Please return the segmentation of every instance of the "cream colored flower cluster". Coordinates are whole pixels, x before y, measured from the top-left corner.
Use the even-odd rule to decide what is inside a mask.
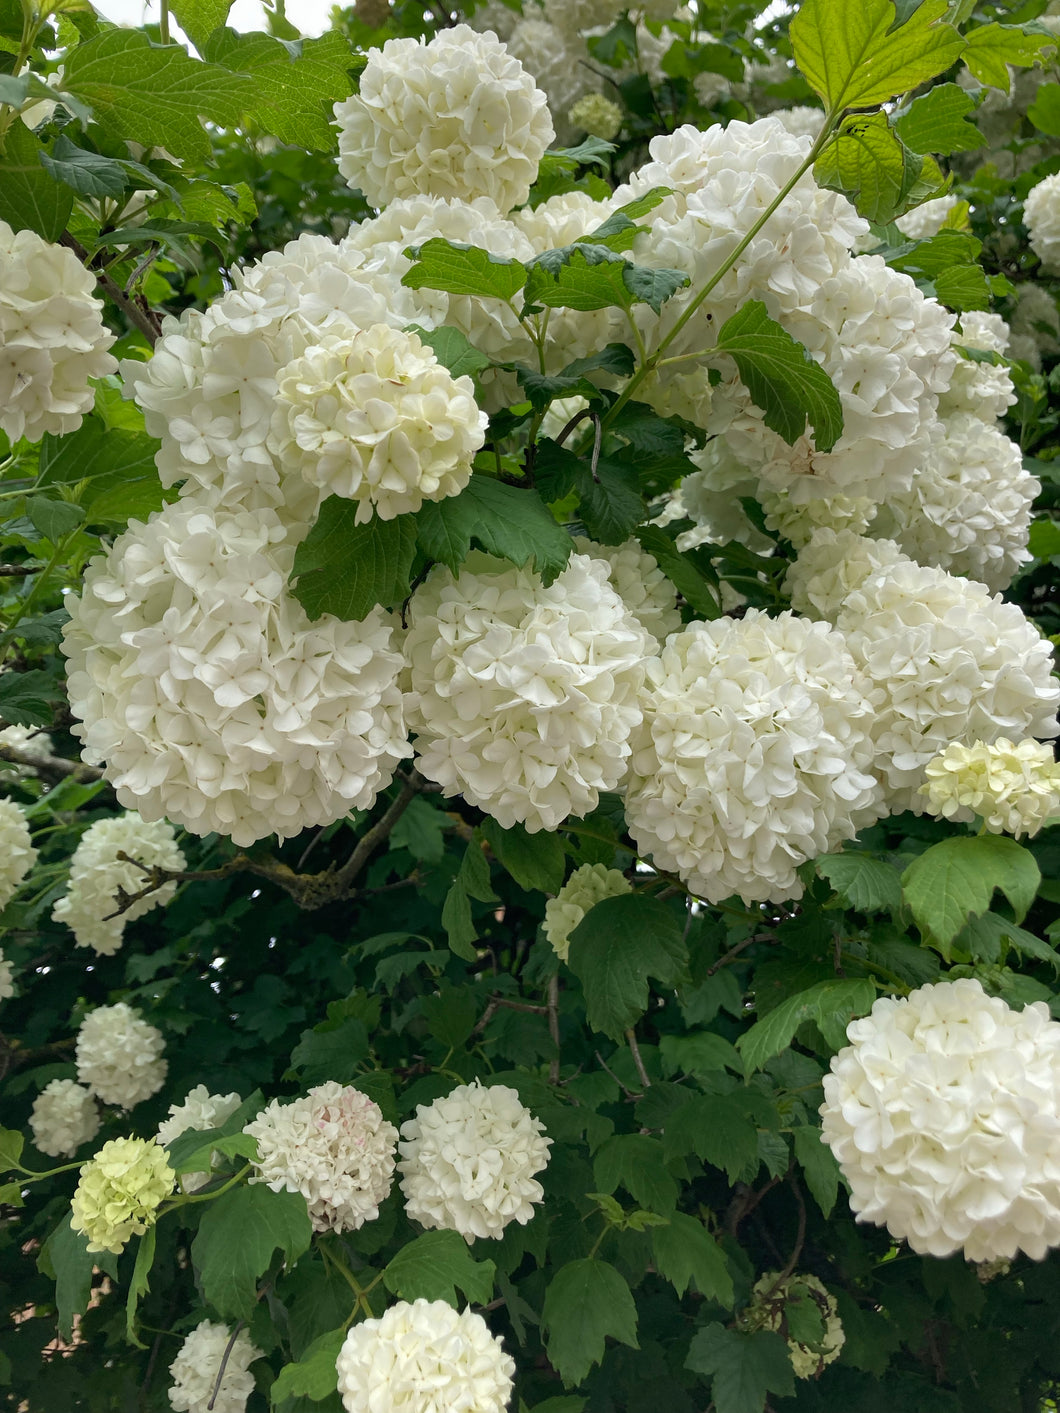
[[[361,1321],[350,1329],[336,1361],[338,1389],[346,1413],[450,1413],[460,1410],[477,1413],[505,1413],[511,1393],[516,1366],[499,1339],[491,1334],[483,1317],[469,1310],[459,1313],[445,1302],[419,1299],[411,1303],[400,1300],[380,1317]]]
[[[1036,835],[1046,822],[1060,816],[1060,764],[1056,762],[1052,747],[1028,738],[1015,743],[1001,736],[989,745],[977,740],[971,747],[954,742],[925,766],[926,782],[921,788],[930,813],[949,819],[968,820],[978,814],[989,832],[1012,834],[1017,838]]]
[[[1045,178],[1031,189],[1024,202],[1024,221],[1027,227],[1031,247],[1040,260],[1044,271],[1050,274],[1060,274],[1060,172]]]
[[[155,1137],[159,1144],[166,1147],[182,1134],[190,1130],[205,1131],[221,1126],[241,1104],[241,1096],[236,1092],[220,1095],[211,1094],[203,1083],[191,1089],[181,1103],[170,1105],[167,1118],[160,1124]],[[182,1173],[178,1179],[182,1190],[190,1193],[198,1190],[210,1180],[210,1171]],[[216,1151],[212,1156],[212,1167],[220,1161]]]
[[[176,1178],[166,1159],[165,1151],[152,1141],[136,1138],[110,1140],[90,1161],[83,1165],[71,1205],[72,1212],[70,1224],[74,1230],[88,1236],[88,1252],[108,1251],[119,1255],[132,1235],[141,1235],[155,1223],[158,1206],[175,1191]]]
[[[34,1100],[29,1121],[35,1145],[41,1152],[54,1157],[73,1157],[81,1146],[95,1137],[100,1127],[98,1108],[91,1092],[71,1079],[54,1079],[47,1084]]]
[[[12,725],[0,729],[0,744],[13,748],[36,761],[43,760],[53,754],[53,740],[47,733],[33,728]]]
[[[392,1184],[397,1129],[383,1118],[378,1105],[354,1087],[331,1081],[310,1089],[306,1096],[291,1102],[273,1101],[242,1131],[257,1141],[258,1153],[251,1181],[265,1183],[272,1191],[298,1191],[305,1197],[315,1232],[350,1232],[377,1218],[380,1203],[386,1199]]]
[[[823,1139],[830,1146],[851,1189],[851,1205],[859,1221],[882,1225],[921,1254],[945,1257],[962,1250],[967,1260],[979,1262],[1013,1258],[1019,1250],[1038,1260],[1060,1242],[1060,1028],[1043,1002],[1032,1003],[1019,1012],[985,993],[977,980],[964,979],[920,987],[905,998],[878,998],[868,1017],[852,1022],[847,1031],[849,1042],[833,1059],[824,1080]]]
[[[2,949],[0,949],[0,1000],[9,999],[15,995],[13,963],[5,958]]]
[[[157,1093],[164,1083],[168,1067],[162,1056],[164,1042],[161,1031],[143,1020],[141,1014],[123,1001],[113,1005],[96,1007],[85,1016],[77,1034],[75,1056],[79,1081],[104,1103],[128,1109]]]
[[[0,798],[0,909],[6,907],[35,863],[39,852],[32,846],[30,829],[24,813],[17,803],[7,798]]]
[[[620,871],[601,864],[585,864],[576,869],[563,885],[556,897],[547,901],[543,925],[544,934],[560,959],[566,962],[569,952],[570,936],[593,906],[605,898],[620,896],[631,892],[631,884]]]
[[[232,1340],[232,1333],[227,1326],[204,1319],[186,1336],[176,1357],[168,1369],[173,1382],[167,1392],[174,1413],[242,1413],[256,1383],[248,1365],[263,1356],[263,1351],[256,1347],[244,1329],[239,1330]],[[216,1381],[227,1352],[227,1358],[219,1387]]]
[[[29,228],[17,232],[0,220],[0,429],[14,442],[24,437],[37,442],[45,433],[62,434],[77,430],[95,395],[88,380],[116,372],[117,362],[107,351],[116,339],[102,321],[102,303],[94,295],[94,277],[68,248],[47,242]]]
[[[171,901],[176,891],[176,882],[166,883],[115,916],[119,889],[131,897],[143,888],[149,876],[134,864],[118,857],[122,852],[143,865],[178,871],[186,868],[186,859],[176,843],[175,831],[164,819],[148,824],[134,811],[96,821],[83,834],[71,859],[69,891],[55,903],[51,917],[72,927],[78,947],[91,947],[99,955],[112,955],[121,947],[126,924]]]
[[[534,1176],[547,1165],[552,1140],[545,1136],[543,1125],[522,1104],[515,1090],[502,1085],[483,1087],[478,1081],[458,1087],[429,1105],[417,1105],[415,1117],[402,1124],[399,1169],[408,1215],[426,1227],[457,1231],[469,1242],[476,1238],[500,1238],[506,1225],[514,1221],[524,1224],[534,1216],[534,1205],[542,1200],[544,1190]]]
[[[676,593],[673,585],[660,568],[654,556],[644,551],[634,538],[617,546],[601,545],[581,537],[574,537],[574,548],[578,553],[606,561],[609,566],[608,581],[623,601],[627,609],[646,631],[660,644],[682,626],[681,614],[676,605]]]
[[[802,1379],[816,1378],[826,1366],[838,1358],[846,1340],[835,1298],[818,1278],[812,1275],[797,1273],[780,1280],[778,1272],[767,1272],[754,1283],[750,1304],[740,1316],[740,1327],[749,1331],[765,1330],[786,1332],[789,1305],[815,1306],[821,1321],[821,1337],[813,1342],[804,1342],[790,1336],[786,1337],[789,1354],[795,1376]]]

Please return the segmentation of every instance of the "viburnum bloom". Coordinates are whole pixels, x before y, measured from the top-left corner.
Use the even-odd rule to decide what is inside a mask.
[[[988,996],[976,979],[962,979],[919,987],[904,998],[878,998],[868,1016],[847,1026],[848,1044],[832,1059],[821,1108],[823,1140],[830,1146],[851,1189],[851,1206],[859,1221],[883,1225],[918,1252],[945,1258],[960,1249],[973,1262],[1013,1258],[1019,1250],[1038,1260],[1060,1242],[1060,1027],[1042,1001],[1015,1012],[1000,998]]]
[[[467,1309],[460,1314],[445,1301],[420,1299],[411,1303],[400,1300],[380,1317],[360,1321],[349,1330],[336,1361],[338,1390],[347,1413],[505,1413],[513,1385],[515,1363],[504,1350],[500,1338],[493,1336],[482,1316]]]
[[[334,108],[339,130],[339,169],[351,187],[360,189],[372,206],[381,207],[395,199],[419,195],[463,198],[490,197],[502,214],[526,202],[540,159],[555,136],[545,97],[521,65],[491,33],[479,34],[463,23],[440,31],[429,43],[407,38],[389,39],[381,49],[369,49],[367,65],[360,74],[358,93]]]
[[[330,1081],[310,1089],[306,1096],[290,1102],[274,1100],[242,1131],[257,1140],[258,1154],[250,1181],[265,1183],[272,1191],[298,1191],[305,1197],[315,1231],[352,1231],[377,1218],[379,1206],[390,1192],[395,1163],[396,1128],[383,1118],[379,1106],[356,1088]]]
[[[849,595],[874,574],[898,563],[909,563],[909,559],[892,540],[867,538],[851,530],[837,530],[822,527],[816,530],[808,543],[801,548],[787,570],[785,586],[791,598],[792,607],[800,614],[834,623]]]
[[[954,413],[968,413],[988,423],[1000,418],[1017,400],[1008,363],[974,358],[975,352],[997,355],[999,359],[1009,352],[1010,330],[1004,319],[996,314],[979,311],[965,311],[960,316],[960,328],[953,330],[951,337],[954,347],[963,354],[954,369],[948,388],[939,397],[939,415],[947,419]]]
[[[1043,272],[1054,274],[1060,273],[1060,172],[1046,177],[1031,189],[1024,201],[1024,222],[1027,228],[1031,247],[1042,263]]]
[[[71,1079],[54,1079],[47,1084],[34,1100],[29,1121],[35,1145],[41,1152],[54,1157],[72,1157],[83,1144],[94,1138],[100,1127],[99,1111],[91,1092]]]
[[[871,714],[862,680],[840,633],[787,612],[775,618],[751,609],[743,618],[697,623],[670,637],[658,658],[650,660],[643,697],[645,720],[637,735],[626,799],[626,818],[635,841],[660,867],[677,871],[698,896],[717,902],[737,893],[747,901],[781,901],[802,895],[797,866],[828,852],[878,815],[879,786],[872,774]]]
[[[162,1056],[164,1042],[161,1031],[143,1020],[141,1014],[123,1001],[113,1005],[96,1007],[86,1015],[78,1031],[75,1051],[78,1079],[104,1103],[129,1109],[156,1093],[164,1083],[168,1067]]]
[[[581,816],[595,808],[601,791],[614,790],[625,776],[631,731],[642,717],[637,696],[652,641],[608,581],[610,564],[575,553],[549,587],[529,567],[521,569],[476,552],[469,556],[458,576],[438,566],[413,596],[407,611],[408,714],[416,739],[418,769],[450,795],[461,793],[508,828],[520,822],[531,832],[556,829],[568,815]]]
[[[78,1184],[71,1202],[71,1225],[74,1230],[88,1236],[88,1252],[108,1251],[119,1255],[132,1235],[141,1235],[156,1222],[157,1207],[175,1191],[176,1178],[166,1159],[165,1151],[152,1141],[138,1138],[120,1138],[109,1142],[89,1161],[82,1166]]]
[[[643,550],[636,539],[628,540],[617,546],[602,545],[581,537],[576,537],[574,543],[576,551],[604,561],[609,565],[608,581],[622,599],[627,609],[658,644],[682,626],[681,614],[676,605],[676,590],[653,556]]]
[[[415,1117],[402,1124],[399,1169],[408,1215],[425,1227],[457,1231],[469,1242],[476,1238],[499,1238],[512,1220],[524,1224],[533,1218],[535,1205],[543,1198],[543,1189],[533,1176],[547,1165],[551,1142],[542,1125],[521,1102],[515,1089],[500,1085],[485,1087],[477,1082],[459,1086],[429,1105],[417,1105]]]
[[[5,958],[2,949],[0,949],[0,1000],[10,999],[15,993],[13,981],[13,964]]]
[[[34,728],[12,725],[0,729],[0,745],[12,747],[35,761],[47,759],[53,752],[53,740],[47,733]]]
[[[920,240],[926,239],[938,233],[949,214],[958,203],[959,198],[956,194],[950,193],[941,197],[926,201],[896,219],[895,223],[899,230],[909,239]]]
[[[569,953],[570,935],[594,905],[606,898],[620,896],[631,892],[631,884],[619,870],[598,863],[583,865],[576,869],[563,885],[556,897],[546,902],[543,930],[547,939],[561,960],[566,961]]]
[[[824,1368],[839,1357],[845,1338],[836,1300],[819,1279],[809,1274],[795,1273],[780,1281],[779,1272],[766,1272],[752,1287],[751,1301],[739,1318],[739,1326],[749,1332],[760,1330],[778,1331],[786,1335],[790,1360],[796,1377],[804,1379],[816,1378]],[[809,1313],[814,1306],[820,1323],[820,1336],[812,1341],[801,1341],[787,1334],[789,1320],[793,1322],[792,1306],[800,1306]]]
[[[7,798],[0,798],[0,909],[5,908],[37,860],[38,852],[32,845],[30,829],[24,813],[17,803]]]
[[[967,820],[980,815],[988,832],[1035,836],[1046,822],[1060,815],[1060,768],[1051,746],[1027,738],[1016,743],[1003,737],[988,745],[978,740],[971,747],[953,743],[925,766],[926,781],[919,792],[926,797],[928,812],[948,819]]]
[[[156,1134],[156,1142],[165,1147],[172,1143],[178,1136],[190,1130],[206,1131],[221,1126],[241,1104],[241,1096],[236,1092],[220,1095],[211,1094],[203,1083],[189,1091],[182,1103],[170,1105],[167,1118],[160,1124]],[[184,1192],[197,1191],[210,1180],[210,1172],[203,1171],[180,1174],[179,1181]],[[213,1153],[213,1164],[219,1161],[218,1155]]]
[[[177,871],[185,869],[187,861],[177,845],[173,827],[162,819],[149,824],[133,811],[95,821],[83,834],[72,857],[68,892],[55,903],[51,917],[72,927],[78,947],[91,947],[98,955],[112,955],[121,948],[125,924],[172,900],[177,886],[175,882],[165,883],[116,915],[119,888],[130,898],[146,886],[150,876],[137,866],[118,857],[121,852],[147,866]]]
[[[256,1384],[248,1365],[263,1356],[263,1351],[254,1345],[245,1329],[240,1329],[233,1338],[228,1326],[204,1319],[186,1336],[176,1357],[168,1369],[173,1382],[167,1392],[170,1404],[175,1413],[242,1413]],[[216,1381],[227,1352],[227,1357],[219,1387]]]
[[[473,455],[483,444],[488,418],[477,408],[471,377],[454,378],[416,334],[376,325],[348,336],[327,336],[280,371],[270,449],[300,467],[304,478],[324,491],[357,501],[357,523],[367,522],[374,514],[385,521],[416,510],[424,503],[457,494],[470,480]]]
[[[47,242],[29,228],[17,232],[0,220],[0,428],[13,443],[23,437],[36,442],[46,433],[63,434],[76,430],[93,404],[94,392],[88,381],[117,371],[117,362],[107,351],[116,339],[102,320],[102,302],[94,296],[95,278],[68,248]]]

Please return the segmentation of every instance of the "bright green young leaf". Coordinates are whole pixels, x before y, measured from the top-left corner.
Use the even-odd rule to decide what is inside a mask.
[[[604,1357],[606,1336],[610,1336],[634,1349],[638,1349],[636,1307],[628,1284],[614,1267],[603,1261],[586,1258],[574,1261],[562,1267],[551,1280],[545,1294],[542,1322],[548,1333],[546,1348],[549,1360],[568,1387],[580,1383],[594,1364],[599,1364]]]
[[[790,32],[796,65],[832,112],[874,106],[915,88],[952,66],[961,55],[964,41],[958,31],[943,20],[948,8],[947,0],[924,0],[905,23],[895,28],[896,10],[890,0],[805,0],[790,24]]]
[[[765,423],[791,446],[805,433],[807,420],[814,429],[816,449],[829,452],[843,433],[843,416],[839,396],[827,373],[811,358],[807,350],[767,314],[765,304],[752,299],[721,326],[715,352],[730,354],[754,402],[765,412]]]
[[[607,1139],[595,1153],[593,1165],[595,1183],[600,1192],[611,1195],[621,1184],[639,1205],[656,1213],[669,1214],[675,1209],[678,1195],[677,1183],[666,1168],[663,1147],[659,1140],[644,1134],[618,1134]]]
[[[813,172],[818,184],[842,192],[856,203],[860,215],[877,224],[887,224],[903,211],[922,170],[923,158],[905,146],[890,126],[884,113],[848,117],[816,162]]]
[[[491,365],[490,359],[475,348],[461,331],[450,326],[443,325],[433,330],[427,330],[417,325],[411,325],[408,330],[416,334],[424,344],[431,348],[439,362],[455,377],[473,374]]]
[[[364,524],[356,524],[358,504],[348,498],[335,495],[326,498],[308,536],[296,548],[293,571],[294,582],[293,593],[312,620],[326,613],[348,620],[362,620],[378,605],[395,606],[408,595],[417,531],[416,517],[406,514],[385,521],[374,515]]]
[[[234,0],[170,0],[170,9],[176,20],[201,54],[206,41],[214,30],[225,24]]]
[[[475,474],[463,492],[438,502],[427,502],[416,515],[419,549],[429,558],[444,564],[456,573],[469,552],[472,541],[491,554],[522,567],[530,561],[548,584],[566,565],[573,544],[569,535],[554,519],[538,495],[532,490],[511,486],[485,475]]]
[[[413,289],[428,288],[456,294],[498,298],[510,301],[526,282],[527,272],[518,261],[495,256],[480,248],[451,242],[442,238],[432,238],[420,246],[406,250],[404,254],[415,262],[402,278],[402,284]]]
[[[983,270],[977,265],[967,265],[942,272],[935,280],[935,292],[940,302],[959,312],[970,310],[986,310],[990,308],[992,301],[990,284]]]
[[[897,252],[888,256],[888,262],[893,268],[917,278],[924,277],[933,281],[948,272],[971,266],[981,275],[976,263],[982,249],[982,242],[968,232],[952,230],[941,230],[932,237],[899,248]]]
[[[348,71],[353,59],[349,43],[337,29],[315,38],[287,41],[261,33],[242,34],[227,28],[214,32],[203,53],[206,60],[252,79],[253,87],[244,97],[244,119],[286,143],[316,151],[329,152],[334,144],[332,104],[349,96],[353,83]]]
[[[968,118],[975,112],[975,103],[971,96],[956,83],[947,83],[935,87],[913,101],[895,122],[895,129],[902,142],[915,153],[947,155],[976,149],[986,144],[986,139]]]
[[[493,1260],[476,1261],[469,1252],[467,1242],[457,1233],[446,1229],[426,1232],[407,1243],[388,1264],[383,1275],[383,1282],[392,1293],[405,1300],[444,1300],[458,1309],[467,1303],[486,1304],[492,1298],[495,1267]],[[463,1293],[463,1300],[458,1295],[457,1290]]]
[[[646,1011],[649,999],[648,978],[653,976],[664,986],[673,986],[687,963],[687,952],[679,919],[665,904],[639,893],[604,899],[591,908],[570,936],[569,967],[581,981],[585,992],[589,1026],[619,1041]]]
[[[716,1413],[763,1413],[769,1392],[786,1398],[794,1393],[794,1376],[786,1341],[781,1335],[770,1331],[760,1331],[750,1334],[729,1329],[718,1323],[712,1323],[700,1329],[692,1340],[685,1366],[695,1372],[712,1377],[711,1392]]]
[[[291,1264],[309,1247],[313,1232],[305,1199],[300,1193],[274,1192],[261,1184],[236,1187],[206,1206],[192,1248],[192,1258],[201,1281],[204,1297],[223,1318],[249,1319],[256,1303],[258,1278],[268,1269],[278,1248]]]
[[[802,1023],[813,1019],[820,1024],[833,1020],[844,1023],[854,1016],[868,1012],[876,996],[875,985],[868,979],[838,980],[824,981],[787,998],[740,1036],[736,1045],[750,1073],[758,1070],[771,1058],[787,1048]]]
[[[893,867],[866,854],[845,851],[839,854],[825,856],[818,859],[816,865],[819,875],[827,881],[845,904],[861,912],[896,911],[901,907],[902,899],[900,876]]]
[[[22,1170],[21,1159],[25,1140],[23,1134],[16,1130],[0,1129],[0,1173],[15,1170]]]
[[[1032,555],[1038,559],[1047,559],[1060,554],[1060,524],[1050,519],[1038,519],[1030,525],[1028,547]]]
[[[1019,922],[1027,914],[1042,878],[1032,853],[1012,839],[998,834],[972,837],[950,837],[931,847],[913,861],[902,876],[903,895],[925,939],[938,946],[947,958],[949,945],[970,916],[987,911],[996,888],[1008,898]]]
[[[18,1180],[0,1184],[0,1204],[18,1208],[25,1207],[22,1184]]]
[[[825,1217],[829,1217],[834,1207],[838,1192],[839,1174],[838,1164],[831,1150],[822,1140],[820,1129],[812,1126],[801,1126],[792,1130],[796,1157],[802,1169],[806,1184]]]
[[[660,1274],[672,1283],[678,1295],[683,1296],[691,1282],[702,1296],[731,1308],[734,1300],[733,1284],[722,1249],[700,1220],[684,1213],[674,1212],[667,1226],[654,1228],[652,1235],[654,1263]]]
[[[587,136],[581,143],[572,148],[551,148],[543,154],[539,167],[539,175],[544,176],[560,171],[574,172],[578,166],[595,165],[606,171],[609,164],[609,155],[616,150],[614,144],[593,136]]]
[[[70,188],[55,180],[42,164],[43,149],[39,140],[21,122],[15,121],[7,131],[4,150],[0,157],[0,218],[16,230],[31,229],[48,241],[57,241],[66,226],[72,208],[73,193]]]
[[[7,672],[0,677],[0,718],[5,724],[27,726],[50,726],[54,715],[51,704],[59,701],[62,696],[62,689],[57,678],[44,670],[32,669],[25,672]]]
[[[136,1332],[136,1316],[140,1297],[149,1292],[150,1287],[149,1276],[154,1259],[156,1243],[156,1227],[152,1225],[148,1227],[138,1241],[136,1258],[126,1300],[126,1339],[140,1349],[145,1347]]]
[[[969,70],[984,85],[1000,89],[1007,94],[1010,90],[1009,65],[1028,67],[1043,59],[1047,50],[1057,48],[1057,39],[1048,35],[1028,33],[1020,27],[991,23],[971,29],[966,38],[962,57]]]
[[[522,825],[517,824],[509,829],[502,828],[494,819],[487,817],[483,822],[483,833],[495,857],[521,888],[527,891],[538,891],[555,894],[562,887],[565,869],[565,853],[557,835],[542,830],[530,835]]]
[[[285,1365],[270,1388],[271,1405],[276,1408],[284,1399],[302,1396],[317,1403],[335,1392],[337,1383],[336,1360],[348,1332],[342,1327],[319,1336],[304,1352],[298,1361]]]

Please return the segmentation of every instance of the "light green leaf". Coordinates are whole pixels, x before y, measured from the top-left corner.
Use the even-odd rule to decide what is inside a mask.
[[[770,1331],[761,1331],[750,1334],[728,1329],[716,1322],[699,1330],[692,1340],[685,1366],[698,1373],[712,1376],[711,1392],[716,1413],[762,1413],[769,1392],[785,1397],[794,1394],[794,1377],[786,1341],[781,1335]]]
[[[178,1175],[188,1172],[206,1171],[209,1167],[211,1155],[220,1140],[236,1134],[240,1134],[243,1127],[254,1119],[264,1106],[264,1097],[261,1090],[255,1090],[253,1094],[243,1101],[224,1123],[209,1130],[187,1130],[176,1137],[167,1146],[167,1160],[172,1168]]]
[[[469,553],[472,541],[491,554],[522,567],[530,561],[548,584],[565,567],[573,545],[569,534],[557,523],[538,495],[533,490],[514,487],[477,473],[461,494],[425,504],[416,515],[419,547],[428,558],[443,563],[456,574]]]
[[[823,981],[787,998],[740,1036],[736,1043],[749,1072],[754,1072],[789,1045],[801,1024],[807,1020],[813,1020],[821,1024],[832,1020],[845,1022],[855,1015],[863,1014],[871,1008],[876,995],[875,985],[868,979],[846,980]]]
[[[604,245],[577,243],[558,249],[547,251],[527,263],[528,274],[524,292],[525,307],[565,307],[585,312],[612,307],[629,309],[634,301],[624,279],[624,272],[630,262]]]
[[[237,1186],[206,1206],[192,1248],[192,1259],[201,1281],[203,1296],[223,1318],[249,1319],[256,1305],[256,1280],[270,1267],[276,1250],[282,1250],[288,1263],[293,1263],[309,1246],[313,1232],[305,1199],[300,1193],[274,1192],[262,1184],[252,1186]]]
[[[1060,83],[1053,82],[1040,85],[1034,102],[1027,111],[1027,116],[1038,130],[1051,136],[1060,136]]]
[[[118,429],[107,429],[99,419],[93,416],[87,418],[76,432],[63,436],[46,435],[41,441],[38,485],[71,484],[84,480],[106,477],[126,480],[151,475],[157,481],[153,459],[160,443],[143,433]]]
[[[126,1301],[126,1339],[138,1348],[145,1348],[136,1331],[136,1315],[140,1297],[149,1291],[149,1276],[154,1259],[156,1243],[156,1228],[151,1224],[139,1239],[135,1262]]]
[[[494,819],[487,817],[483,822],[483,833],[490,848],[500,864],[523,890],[556,893],[562,888],[565,868],[565,855],[562,844],[556,835],[545,831],[529,834],[521,824],[504,830]]]
[[[170,0],[170,9],[176,20],[198,50],[202,53],[205,42],[215,29],[225,24],[234,0]]]
[[[942,155],[974,150],[987,144],[985,137],[968,119],[975,111],[975,101],[957,83],[940,84],[914,100],[895,122],[895,128],[900,139],[912,152]]]
[[[261,33],[240,34],[229,28],[215,31],[203,52],[206,59],[238,74],[249,75],[253,86],[243,102],[243,118],[285,143],[326,153],[334,147],[335,136],[332,121],[332,104],[349,96],[354,85],[349,72],[354,57],[349,44],[340,31],[332,30],[320,36],[290,42]]]
[[[270,1393],[271,1406],[275,1408],[285,1399],[301,1396],[319,1402],[337,1390],[337,1375],[336,1362],[338,1354],[344,1344],[347,1330],[343,1327],[324,1334],[315,1339],[297,1362],[286,1365],[271,1386]]]
[[[295,551],[292,592],[313,620],[326,613],[348,620],[362,620],[378,605],[392,606],[400,603],[408,594],[417,533],[416,517],[404,514],[385,521],[374,515],[365,524],[356,524],[357,503],[340,495],[327,497],[311,530]]]
[[[837,1162],[831,1150],[822,1140],[821,1129],[811,1126],[800,1126],[793,1130],[795,1153],[808,1187],[825,1217],[829,1217],[834,1207],[838,1191],[839,1171]]]
[[[518,261],[493,256],[483,249],[434,237],[418,247],[407,249],[404,254],[415,262],[402,278],[402,284],[413,289],[428,288],[456,294],[497,298],[510,301],[526,282],[527,272]]]
[[[417,325],[411,325],[408,330],[416,334],[424,344],[431,348],[439,362],[455,377],[473,374],[491,365],[490,359],[473,346],[461,331],[450,326],[443,325],[433,330],[427,330]]]
[[[21,122],[15,121],[7,131],[4,151],[0,159],[0,219],[8,223],[14,230],[31,229],[48,241],[57,241],[64,230],[72,208],[74,194],[70,188],[55,180],[42,164],[43,149],[39,140]]]
[[[21,1164],[21,1158],[25,1142],[23,1134],[17,1130],[0,1129],[0,1172],[6,1172],[14,1170],[24,1171]]]
[[[971,29],[967,35],[962,57],[969,70],[982,84],[1001,89],[1007,94],[1010,90],[1009,65],[1028,67],[1045,57],[1045,51],[1057,49],[1057,39],[1048,35],[1029,33],[1018,27],[991,23]]]
[[[614,1267],[602,1261],[585,1257],[562,1267],[551,1280],[545,1294],[542,1322],[548,1333],[546,1348],[549,1360],[568,1387],[580,1383],[594,1364],[599,1364],[604,1357],[606,1336],[610,1336],[634,1349],[639,1349],[636,1335],[637,1311],[628,1284]]]
[[[956,940],[956,946],[960,951],[968,953],[975,959],[991,963],[1001,961],[1003,947],[1010,946],[1020,954],[1048,964],[1060,976],[1060,956],[1052,945],[996,913],[988,912],[984,915],[969,919]],[[1048,929],[1049,935],[1053,935],[1054,924]]]
[[[766,424],[792,446],[805,432],[808,420],[814,429],[817,450],[830,451],[843,432],[843,416],[839,395],[825,371],[811,358],[807,350],[767,314],[765,304],[752,299],[720,328],[715,352],[731,355],[754,402],[764,411]]]
[[[678,1295],[682,1297],[692,1281],[701,1296],[731,1308],[734,1300],[733,1282],[722,1250],[701,1221],[684,1213],[674,1212],[667,1226],[655,1228],[652,1235],[654,1262],[660,1273],[673,1284]]]
[[[1042,877],[1032,854],[1013,839],[996,834],[973,837],[950,837],[931,847],[912,862],[902,877],[903,894],[925,939],[938,946],[947,960],[949,945],[970,916],[987,911],[995,889],[1000,889],[1011,903],[1018,922],[1023,920],[1035,896]]]
[[[890,126],[884,113],[848,117],[818,159],[813,171],[818,184],[844,193],[854,201],[861,215],[876,224],[886,224],[902,212],[921,174],[923,158],[905,146]]]
[[[472,1258],[467,1243],[458,1233],[447,1230],[427,1231],[406,1244],[388,1264],[383,1274],[383,1282],[393,1294],[410,1301],[417,1299],[444,1300],[458,1309],[466,1303],[485,1304],[492,1299],[495,1265],[492,1260],[477,1261]],[[458,1299],[457,1290],[463,1292],[464,1300]]]
[[[85,510],[80,506],[56,499],[51,499],[45,496],[29,496],[26,501],[26,512],[27,517],[44,538],[56,544],[86,519]]]
[[[673,986],[687,963],[687,952],[679,919],[665,904],[641,894],[606,898],[592,907],[570,936],[569,966],[585,988],[588,1024],[619,1042],[647,1009],[649,996],[648,977],[654,977],[664,986]]]
[[[1032,555],[1038,559],[1047,559],[1060,554],[1060,524],[1049,519],[1038,519],[1031,524],[1029,534],[1028,547]]]
[[[608,1138],[596,1152],[593,1164],[594,1182],[602,1193],[611,1195],[619,1185],[623,1185],[638,1204],[656,1213],[670,1214],[676,1205],[678,1194],[678,1184],[666,1169],[662,1142],[645,1134],[620,1134]]]
[[[827,881],[845,904],[861,912],[896,911],[902,906],[901,878],[895,868],[866,854],[845,852],[821,857],[816,862],[817,873]]]

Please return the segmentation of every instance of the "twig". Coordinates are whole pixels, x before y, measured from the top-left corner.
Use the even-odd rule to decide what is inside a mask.
[[[714,974],[724,966],[732,962],[746,949],[757,942],[772,941],[772,934],[754,934],[742,940],[710,967],[706,971],[705,975],[710,976]]]
[[[129,321],[143,334],[153,349],[161,334],[161,327],[154,313],[143,299],[129,296],[106,272],[93,269],[88,251],[68,232],[64,232],[60,238],[60,243],[69,248],[94,276],[101,288],[121,310]]]
[[[224,1351],[210,1398],[206,1406],[208,1413],[212,1413],[220,1390],[224,1374],[238,1336],[245,1324],[244,1320],[239,1320],[235,1326]]]
[[[549,980],[547,1006],[550,1036],[555,1047],[555,1051],[549,1065],[549,1083],[558,1085],[560,1078],[560,1035],[558,1010],[559,998],[559,979],[558,974],[554,974]]]
[[[40,573],[44,567],[43,565],[32,566],[4,563],[0,565],[0,577],[20,577],[33,574]]]
[[[96,767],[53,756],[40,757],[22,749],[4,744],[0,744],[0,759],[12,764],[28,767],[47,780],[57,783],[68,778],[73,778],[79,783],[89,784],[102,778],[102,771]]]
[[[514,1000],[494,993],[490,998],[483,1015],[477,1023],[472,1033],[479,1033],[484,1030],[498,1009],[502,1007],[522,1012],[534,1014],[548,1014],[548,1007]]]
[[[641,1099],[644,1094],[638,1094],[628,1089],[603,1059],[598,1050],[593,1052],[597,1060],[605,1071],[618,1085],[620,1089],[628,1100],[633,1101]]]
[[[645,1089],[651,1087],[651,1082],[644,1066],[635,1035],[634,1029],[630,1027],[625,1033],[638,1075]]]
[[[340,891],[335,898],[343,897],[376,848],[388,838],[394,827],[416,794],[433,788],[414,768],[407,777],[403,778],[401,792],[379,821],[361,838],[347,862],[334,875],[335,885]]]
[[[779,1273],[764,1298],[767,1299],[789,1278],[796,1268],[804,1246],[807,1223],[807,1214],[805,1200],[792,1168],[786,1176],[795,1195],[798,1207],[798,1221],[796,1239],[792,1252],[784,1267]]]

